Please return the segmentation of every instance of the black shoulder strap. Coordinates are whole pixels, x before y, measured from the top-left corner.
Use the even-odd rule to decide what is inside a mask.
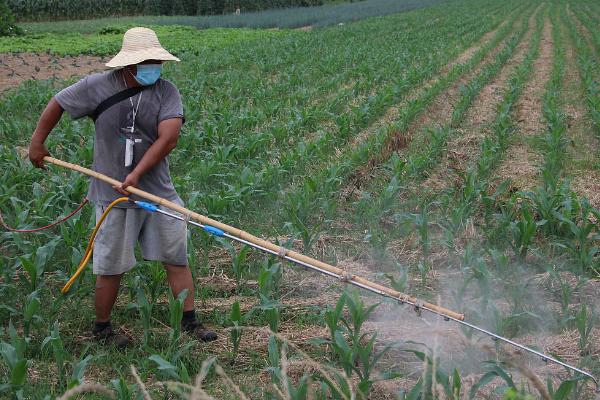
[[[113,95],[106,99],[101,102],[90,116],[94,122],[104,111],[118,103],[139,93],[146,87],[140,86],[138,87],[134,87],[128,88]]]

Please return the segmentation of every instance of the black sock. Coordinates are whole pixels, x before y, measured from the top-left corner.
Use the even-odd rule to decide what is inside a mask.
[[[95,332],[99,332],[106,328],[111,326],[111,324],[110,319],[109,321],[103,322],[101,322],[95,321],[95,325],[93,331]]]
[[[184,311],[183,313],[182,320],[182,324],[187,325],[192,324],[196,321],[196,317],[195,310],[191,310],[187,311]]]

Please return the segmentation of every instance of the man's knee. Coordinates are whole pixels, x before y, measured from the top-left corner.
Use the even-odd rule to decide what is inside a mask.
[[[188,268],[188,264],[178,265],[163,263],[163,267],[168,271],[172,270],[176,272],[182,271]]]
[[[115,285],[119,285],[123,274],[117,274],[115,275],[98,275],[96,276],[96,280],[95,289],[101,289],[107,287],[111,287]]]

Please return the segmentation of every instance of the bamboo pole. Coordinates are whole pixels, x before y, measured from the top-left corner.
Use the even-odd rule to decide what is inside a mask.
[[[435,304],[421,301],[416,298],[371,281],[363,277],[352,274],[348,274],[342,269],[282,247],[252,235],[244,231],[204,216],[172,202],[129,185],[125,190],[130,193],[180,213],[187,218],[196,220],[204,225],[210,225],[241,239],[273,251],[282,256],[287,256],[342,277],[346,280],[374,289],[402,302],[407,302],[457,320],[464,321],[464,314],[455,312]],[[63,161],[46,155],[44,160],[53,164],[79,172],[97,179],[114,186],[122,186],[121,182],[102,174],[81,166]]]

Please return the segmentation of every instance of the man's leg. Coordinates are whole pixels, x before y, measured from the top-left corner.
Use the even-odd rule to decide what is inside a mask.
[[[177,297],[183,290],[187,289],[188,293],[184,301],[182,325],[183,329],[200,340],[205,341],[212,341],[217,339],[216,333],[206,329],[202,324],[196,321],[194,298],[194,288],[192,275],[189,266],[185,265],[175,265],[163,263],[166,270],[168,280],[174,297]]]
[[[95,301],[96,319],[92,331],[95,337],[104,343],[111,343],[120,348],[127,346],[130,341],[127,336],[114,332],[110,320],[110,315],[118,294],[122,273],[117,275],[97,275],[96,279],[95,296]]]
[[[95,296],[96,322],[108,322],[110,319],[110,315],[118,294],[122,274],[116,275],[97,275],[96,279]]]
[[[182,266],[172,265],[164,263],[164,266],[167,274],[167,278],[174,297],[176,298],[184,289],[188,289],[187,297],[184,302],[183,312],[194,310],[194,291],[193,280],[190,268],[187,266]]]
[[[206,329],[196,319],[194,303],[194,284],[192,275],[187,262],[188,258],[187,251],[187,224],[183,221],[178,221],[159,213],[150,213],[147,217],[141,232],[139,241],[144,259],[149,260],[159,260],[163,262],[169,284],[175,298],[184,290],[188,290],[183,306],[183,314],[181,325],[184,331],[202,341],[211,341],[217,338],[217,334]],[[180,200],[176,202],[182,204]]]
[[[125,335],[114,331],[110,319],[111,313],[117,297],[122,276],[126,272],[135,266],[136,262],[134,250],[143,221],[144,211],[140,210],[114,207],[106,216],[104,222],[100,227],[94,241],[93,264],[93,271],[96,276],[95,303],[96,319],[92,331],[95,337],[102,342],[114,344],[120,347],[126,346],[131,340]],[[96,221],[99,221],[106,208],[106,206],[96,205]]]

